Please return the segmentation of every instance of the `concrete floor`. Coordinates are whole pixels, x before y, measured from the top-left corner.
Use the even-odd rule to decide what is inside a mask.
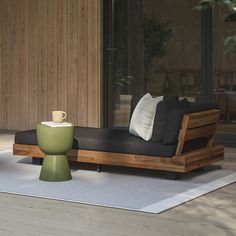
[[[1,193],[0,196],[0,236],[26,235],[67,236],[75,235],[84,236],[122,236],[155,236],[171,236],[175,235],[188,236],[201,235],[208,236],[212,235],[217,236],[236,236],[236,183],[235,183],[177,207],[158,215],[101,207],[90,206],[81,204],[72,203],[21,196]],[[220,164],[236,171],[236,149],[226,148],[226,159]],[[13,140],[13,135],[0,133],[0,149],[7,148],[11,148]]]

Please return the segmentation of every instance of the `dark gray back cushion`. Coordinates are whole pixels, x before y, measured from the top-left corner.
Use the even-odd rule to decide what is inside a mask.
[[[163,101],[162,101],[157,104],[155,117],[153,126],[152,141],[155,142],[162,142],[164,132],[166,123],[168,116],[169,109],[167,104]]]
[[[173,108],[178,100],[178,96],[163,96],[163,102],[159,102],[159,108],[157,104],[158,111],[155,113],[160,113],[159,116],[155,116],[154,124],[152,140],[154,142],[163,142],[163,144],[176,144],[178,140],[178,136],[184,114],[197,112],[204,111],[212,109],[218,109],[217,105],[213,104],[201,104],[193,103],[188,108],[188,102],[186,99],[182,100],[180,104],[175,108]],[[143,95],[132,95],[131,105],[130,118],[131,118],[134,110],[139,101]],[[164,101],[167,104],[163,105]],[[161,113],[161,117],[160,116]]]
[[[213,104],[196,104],[186,108],[173,109],[169,112],[167,121],[164,134],[163,137],[163,144],[176,144],[178,140],[178,136],[181,126],[184,114],[192,113],[196,112],[205,111],[218,108],[217,105]]]
[[[168,115],[171,109],[178,109],[191,106],[190,105],[186,98],[180,101],[178,100],[178,96],[164,96],[162,101],[158,103],[156,109],[156,113],[154,121],[153,129],[152,140],[154,142],[162,142],[165,131],[168,118]]]

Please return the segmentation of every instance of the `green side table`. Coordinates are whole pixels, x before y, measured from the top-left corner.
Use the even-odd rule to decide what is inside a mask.
[[[36,128],[37,137],[39,149],[45,154],[39,179],[45,181],[53,181],[51,182],[60,181],[67,181],[72,179],[66,154],[72,147],[73,142],[73,138],[74,126],[66,127],[52,127],[42,124],[38,124]]]

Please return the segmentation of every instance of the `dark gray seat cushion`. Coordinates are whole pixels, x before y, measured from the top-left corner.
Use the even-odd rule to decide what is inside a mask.
[[[36,131],[34,130],[29,130],[25,131],[20,131],[15,133],[15,144],[19,144],[34,145],[38,145],[36,134]]]
[[[74,149],[91,150],[101,151],[122,153],[135,154],[145,155],[162,156],[170,157],[174,155],[176,149],[176,145],[164,145],[161,143],[155,143],[151,141],[145,141],[139,138],[129,134],[128,130],[121,130],[103,129],[91,128],[75,127],[73,147]],[[20,144],[37,145],[36,130],[30,130],[28,131],[20,131],[15,134],[15,143]]]
[[[133,135],[129,134],[128,130],[117,130],[107,129],[85,128],[76,128],[75,131],[75,138],[78,144],[77,148],[89,150],[94,150],[112,152],[133,154],[148,155],[161,156],[165,156],[169,157],[174,155],[176,149],[176,145],[164,145],[161,143],[154,143],[151,141],[145,141]]]
[[[73,146],[74,149],[89,150],[110,152],[123,153],[142,155],[161,156],[166,157],[170,157],[174,155],[176,150],[176,145],[164,145],[161,143],[155,143],[151,141],[145,141],[139,138],[129,134],[128,130],[119,130],[103,129],[93,128],[75,127],[75,131],[74,135]],[[15,144],[37,145],[36,130],[30,130],[28,131],[22,131],[16,132],[15,137]],[[186,143],[184,148],[184,152],[197,149],[206,146],[206,140],[202,139],[194,140]]]

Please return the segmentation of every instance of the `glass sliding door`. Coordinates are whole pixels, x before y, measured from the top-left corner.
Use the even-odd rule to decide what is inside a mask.
[[[105,53],[105,71],[106,75],[109,105],[108,110],[110,123],[108,122],[110,127],[127,127],[129,123],[130,111],[130,102],[133,94],[143,94],[148,92],[155,96],[166,94],[177,95],[188,98],[189,101],[202,101],[201,60],[201,13],[192,10],[193,6],[199,1],[195,0],[106,0],[108,8],[107,15],[108,32],[106,32]]]
[[[231,15],[228,9],[216,6],[214,9],[214,74],[214,102],[220,107],[221,111],[220,124],[219,123],[218,133],[227,133],[236,134],[236,62],[236,50],[235,52],[236,45],[230,44],[224,45],[227,37],[234,35],[236,31],[236,14]]]

